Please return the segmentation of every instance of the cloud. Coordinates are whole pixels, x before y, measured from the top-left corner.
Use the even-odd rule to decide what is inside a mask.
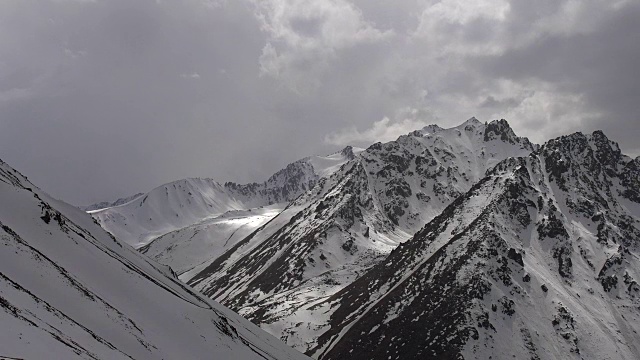
[[[194,72],[190,73],[183,73],[179,76],[182,78],[187,79],[199,79],[202,77],[197,72]]]
[[[433,115],[426,110],[421,110],[413,108],[408,108],[400,110],[396,117],[401,119],[393,122],[390,118],[386,117],[378,121],[373,122],[370,127],[362,131],[354,127],[349,127],[327,135],[324,140],[326,143],[339,146],[352,145],[358,145],[367,146],[375,142],[385,142],[395,140],[401,135],[405,135],[415,130],[420,129],[428,125],[430,121],[434,120]]]
[[[536,98],[524,103],[516,111],[521,114],[536,114],[538,118],[549,118],[539,129],[546,136],[558,135],[562,131],[590,131],[601,128],[612,138],[621,142],[624,148],[634,148],[636,142],[640,108],[637,97],[640,92],[640,85],[629,75],[635,72],[640,59],[640,37],[628,35],[637,33],[639,27],[636,20],[640,14],[640,4],[619,2],[602,4],[564,6],[570,14],[581,14],[578,29],[573,28],[565,29],[566,25],[558,25],[555,36],[547,36],[527,46],[511,49],[501,54],[481,56],[468,60],[486,77],[498,78],[520,87],[543,88],[543,92],[536,91]],[[532,107],[535,102],[538,106]]]
[[[330,62],[339,56],[339,51],[363,44],[379,42],[390,38],[393,34],[392,30],[380,30],[364,19],[361,11],[350,2],[343,0],[270,0],[255,2],[255,10],[263,31],[267,34],[268,38],[260,57],[261,74],[279,79],[295,89],[306,88],[309,83],[313,85],[328,67]]]
[[[456,0],[398,0],[390,3],[365,0],[271,0],[101,1],[0,1],[0,155],[54,195],[78,204],[111,199],[149,189],[165,182],[189,176],[209,176],[221,181],[260,181],[290,162],[309,155],[329,153],[346,144],[363,145],[391,139],[431,123],[452,127],[473,116],[485,120],[506,117],[517,133],[538,142],[570,132],[602,129],[626,151],[638,153],[639,84],[634,75],[640,62],[640,5],[637,1],[517,0],[486,0],[467,2]]]

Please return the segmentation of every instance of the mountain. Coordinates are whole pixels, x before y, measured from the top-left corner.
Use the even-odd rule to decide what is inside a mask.
[[[0,358],[49,359],[196,359],[208,358],[229,359],[301,359],[305,357],[219,304],[208,299],[177,280],[169,268],[158,264],[116,239],[104,230],[87,214],[75,207],[52,198],[32,184],[26,177],[0,160],[0,305]]]
[[[117,206],[125,204],[134,200],[145,194],[143,193],[137,193],[137,194],[122,198],[116,200],[111,202],[107,201],[95,203],[87,206],[79,206],[80,209],[86,211],[86,212],[98,210]]]
[[[525,138],[517,137],[504,119],[485,124],[473,118],[456,127],[445,129],[432,125],[388,143],[376,143],[357,155],[328,177],[320,179],[314,187],[290,203],[284,210],[211,262],[198,273],[192,272],[181,278],[206,295],[228,306],[301,351],[308,351],[316,346],[317,337],[329,326],[327,317],[320,314],[309,315],[309,310],[368,272],[374,266],[482,178],[489,169],[508,157],[528,155],[538,147]]]
[[[422,358],[453,359],[525,359],[640,359],[640,247],[640,158],[632,159],[622,154],[618,146],[598,130],[589,135],[578,133],[551,140],[529,155],[503,160],[412,237],[364,275],[325,301],[316,303],[304,311],[308,318],[327,318],[315,345],[306,352],[319,359],[399,359]]]
[[[193,227],[193,231],[203,232],[198,228],[193,226],[221,216],[228,212],[258,208],[276,204],[283,206],[315,185],[318,179],[331,173],[343,163],[349,160],[359,150],[348,147],[340,152],[326,156],[317,156],[305,158],[290,164],[261,183],[239,184],[229,182],[222,184],[211,179],[189,178],[162,185],[125,204],[91,212],[92,216],[108,231],[119,239],[139,248],[162,236],[187,227]],[[193,234],[189,234],[186,238],[176,238],[177,243],[187,239]]]

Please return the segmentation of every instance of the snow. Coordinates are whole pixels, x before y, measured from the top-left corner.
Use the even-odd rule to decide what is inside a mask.
[[[223,253],[235,245],[239,241],[272,219],[283,210],[284,204],[275,204],[268,206],[246,210],[230,211],[218,216],[204,220],[196,224],[182,228],[161,236],[139,249],[143,253],[160,263],[169,265],[179,276],[185,282],[202,270]]]
[[[596,155],[570,151],[581,146],[581,142],[564,139],[569,145],[561,152],[571,167],[561,172],[566,190],[559,187],[558,172],[548,160],[554,144],[526,157],[505,160],[442,214],[378,265],[310,313],[325,317],[332,311],[328,325],[316,338],[321,339],[308,353],[317,358],[340,359],[347,355],[362,359],[381,358],[400,359],[421,354],[448,357],[460,356],[467,359],[507,358],[630,359],[639,357],[638,267],[638,248],[640,216],[633,202],[622,197],[627,192],[615,171],[603,172],[602,168],[616,169],[615,154]],[[611,276],[618,281],[607,290],[603,276]],[[553,231],[547,231],[542,225],[556,218]],[[513,251],[522,256],[519,260],[511,255]],[[481,293],[464,293],[474,288]],[[469,296],[464,302],[458,302],[461,296]],[[451,302],[455,307],[439,306]],[[449,281],[440,283],[443,275]]]
[[[309,350],[326,325],[327,316],[314,312],[315,320],[309,325],[307,315],[312,307],[344,288],[377,263],[439,213],[461,193],[466,192],[494,164],[510,156],[526,155],[535,148],[527,140],[513,136],[511,143],[496,139],[484,140],[486,124],[473,120],[451,129],[428,126],[429,134],[420,131],[386,144],[377,144],[365,150],[353,149],[310,160],[315,169],[330,169],[331,175],[325,177],[312,189],[291,203],[286,210],[252,234],[248,242],[239,248],[230,250],[225,261],[210,268],[204,268],[200,274],[189,273],[189,283],[209,296],[237,310],[292,346],[303,351]],[[301,265],[289,265],[276,289],[264,286],[260,279],[273,276],[279,261],[291,264],[302,258],[307,260]],[[404,180],[411,191],[408,196],[388,192],[398,178]],[[388,205],[397,201],[404,210],[395,223],[389,218]],[[425,173],[418,169],[418,156],[435,163]],[[396,159],[407,159],[408,168],[396,170]],[[443,188],[440,194],[433,190],[437,184]],[[312,237],[317,245],[306,247]],[[419,192],[426,196],[427,200],[418,197]],[[279,238],[279,232],[287,235]]]
[[[290,164],[263,183],[242,185],[238,188],[221,184],[211,179],[204,178],[189,178],[162,185],[141,196],[134,196],[132,200],[112,207],[89,211],[90,214],[100,222],[101,226],[118,238],[137,248],[141,248],[157,238],[165,236],[172,232],[203,223],[231,211],[256,209],[275,204],[282,200],[276,197],[282,194],[294,198],[307,188],[305,184],[313,184],[317,179],[329,176],[350,160],[351,156],[363,150],[349,147],[339,152],[325,156],[312,156]],[[294,181],[300,189],[291,193],[290,182]],[[113,203],[123,203],[122,199]]]
[[[223,358],[232,359],[301,359],[305,358],[239,316],[199,294],[167,274],[163,267],[113,238],[96,224],[91,217],[73,206],[54,200],[4,163],[0,162],[0,321],[0,355],[16,358],[35,359],[53,358],[150,359],[168,358],[173,359]]]
[[[221,185],[210,179],[193,178],[178,181],[160,186],[134,201],[119,206],[90,212],[92,216],[98,220],[104,228],[118,238],[137,248],[145,245],[154,239],[165,234],[222,214],[228,211],[248,209],[244,200],[233,195]]]
[[[322,178],[328,177],[332,174],[338,171],[342,165],[351,160],[349,156],[345,154],[346,150],[350,150],[353,155],[356,156],[365,150],[365,149],[353,147],[348,147],[348,148],[336,153],[325,156],[316,156],[308,158],[309,163],[311,163],[317,175]]]

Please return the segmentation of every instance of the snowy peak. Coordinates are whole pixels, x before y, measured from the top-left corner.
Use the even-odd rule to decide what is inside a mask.
[[[471,117],[471,118],[467,120],[461,124],[455,127],[459,129],[478,128],[482,128],[485,124],[480,121],[476,118],[475,117]]]
[[[265,191],[269,191],[273,193],[271,203],[284,202],[288,202],[294,199],[298,196],[312,187],[319,177],[316,172],[313,165],[307,161],[301,160],[288,165],[285,169],[283,169],[277,172],[268,179],[265,184]]]
[[[195,223],[214,215],[223,213],[230,210],[246,209],[246,198],[229,190],[212,179],[190,178],[172,182],[158,187],[128,203],[118,206],[91,212],[92,216],[97,219],[104,228],[120,239],[136,247],[144,245],[155,238],[166,233]]]
[[[349,160],[353,160],[355,157],[354,150],[352,146],[346,146],[345,148],[340,151],[340,153],[345,159]]]
[[[638,162],[622,154],[618,144],[608,139],[602,131],[596,131],[588,136],[579,132],[552,140],[545,144],[542,151],[547,169],[550,173],[550,178],[563,190],[567,191],[571,183],[580,185],[593,184],[604,185],[600,182],[607,184],[614,179],[619,179],[624,189],[625,197],[630,197],[636,199],[637,190],[633,187],[638,182],[633,178],[637,173],[637,166]]]
[[[499,120],[495,120],[486,125],[485,130],[484,137],[484,141],[488,142],[495,139],[499,139],[504,142],[508,142],[514,144],[519,141],[519,139],[511,128],[506,120],[503,119]]]
[[[417,136],[450,136],[465,137],[473,143],[479,144],[492,142],[496,140],[514,145],[519,145],[529,148],[533,151],[533,144],[525,137],[518,137],[505,119],[493,120],[488,123],[483,123],[473,117],[459,125],[451,128],[443,128],[437,125],[429,125],[420,130],[410,133],[410,135]]]
[[[495,358],[638,358],[640,289],[638,285],[640,244],[640,203],[626,195],[640,180],[636,161],[620,154],[618,147],[600,132],[590,135],[576,134],[552,140],[527,156],[503,160],[408,241],[397,247],[385,260],[325,302],[317,304],[306,316],[312,317],[330,313],[331,317],[315,348],[307,351],[315,357],[325,359],[397,359],[425,357],[478,359]]]

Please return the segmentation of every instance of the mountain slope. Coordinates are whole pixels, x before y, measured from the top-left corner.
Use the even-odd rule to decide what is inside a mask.
[[[126,197],[120,198],[114,201],[108,202],[110,201],[105,201],[96,203],[86,206],[79,206],[80,209],[87,212],[92,211],[118,206],[125,204],[134,200],[145,194],[143,193],[139,193]]]
[[[575,134],[550,141],[529,156],[505,160],[410,239],[369,272],[328,300],[309,309],[307,316],[330,317],[316,347],[308,351],[313,357],[325,359],[400,359],[429,357],[443,359],[525,358],[530,359],[631,359],[640,357],[640,319],[639,254],[640,236],[639,159],[632,159],[621,154],[618,146],[598,131],[591,135]]]
[[[101,226],[118,238],[137,248],[146,245],[155,239],[168,233],[205,222],[230,211],[245,210],[281,203],[286,204],[315,185],[318,179],[329,174],[342,164],[354,157],[354,148],[348,147],[340,152],[326,156],[308,157],[295,162],[271,176],[268,180],[262,183],[238,184],[231,182],[221,184],[211,179],[192,178],[180,180],[160,186],[128,203],[91,212],[92,216],[97,219]],[[190,233],[187,237],[176,238],[176,242],[183,242],[194,233]],[[194,231],[202,232],[202,229],[193,228]]]
[[[158,265],[128,246],[121,243],[106,232],[87,214],[72,206],[53,199],[33,185],[22,175],[0,160],[0,305],[0,357],[35,359],[51,358],[114,359],[186,359],[217,358],[252,359],[300,359],[304,357],[227,309],[195,292],[173,277],[169,268]]]
[[[459,126],[449,129],[430,126],[385,144],[375,143],[327,178],[321,179],[312,190],[302,195],[271,221],[244,239],[189,280],[189,284],[240,313],[296,348],[305,351],[313,347],[317,336],[327,324],[324,316],[307,317],[306,311],[314,304],[332,295],[367,271],[481,178],[487,170],[508,156],[526,155],[536,148],[527,139],[517,137],[504,120],[484,124],[473,118]]]
[[[282,211],[282,206],[277,204],[269,206],[245,210],[229,211],[223,214],[171,232],[157,238],[138,250],[162,264],[170,265],[180,278],[189,279],[241,240],[266,223]]]

